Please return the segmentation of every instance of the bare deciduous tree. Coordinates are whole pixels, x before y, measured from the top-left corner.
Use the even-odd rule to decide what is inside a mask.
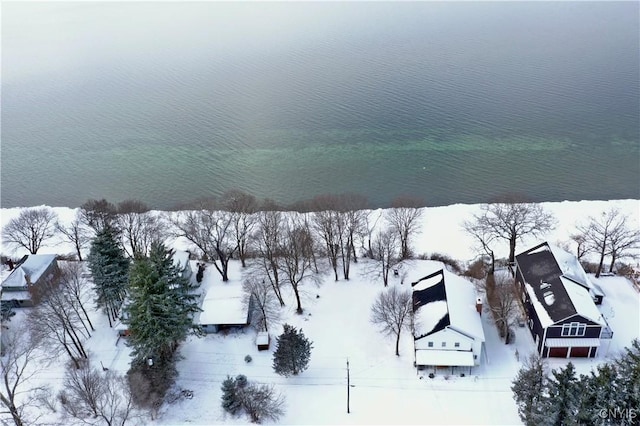
[[[232,216],[228,211],[216,210],[213,204],[209,202],[201,205],[202,208],[198,210],[177,212],[177,216],[173,222],[177,230],[175,237],[184,237],[196,246],[208,260],[213,261],[214,266],[221,276],[223,281],[228,281],[228,264],[237,247],[232,238]]]
[[[313,238],[310,231],[299,218],[295,217],[285,224],[282,243],[279,250],[282,255],[280,267],[282,282],[291,285],[295,295],[297,304],[297,313],[302,313],[303,311],[301,304],[300,291],[302,284],[309,281],[319,285],[319,280],[315,272],[313,265]]]
[[[400,255],[398,234],[390,229],[379,231],[375,236],[371,245],[371,253],[374,260],[378,261],[381,267],[380,271],[383,279],[384,286],[387,287],[389,280],[389,272],[399,260],[399,255]]]
[[[500,198],[493,203],[483,205],[479,214],[475,215],[472,222],[477,234],[484,235],[486,239],[500,239],[507,240],[509,244],[509,255],[508,260],[511,266],[514,261],[517,242],[525,236],[539,236],[553,229],[556,221],[553,215],[545,211],[541,205],[529,202],[524,197],[517,195],[507,195]]]
[[[335,208],[335,201],[332,196],[319,196],[314,199],[314,212],[312,217],[315,230],[324,243],[325,253],[329,261],[329,263],[334,273],[335,281],[339,280],[338,272],[341,235],[342,227],[339,216]]]
[[[383,333],[396,337],[395,354],[399,357],[399,345],[401,333],[405,329],[410,331],[412,326],[413,309],[412,300],[412,293],[410,289],[405,290],[401,289],[396,286],[393,286],[380,292],[372,306],[371,315],[371,322],[380,327]]]
[[[256,263],[256,270],[258,275],[261,275],[268,280],[281,306],[285,305],[280,288],[279,265],[281,254],[279,250],[283,233],[282,225],[283,223],[283,214],[279,211],[262,211],[257,214],[257,230],[255,234],[256,246],[258,257]]]
[[[411,238],[420,232],[420,225],[419,221],[422,216],[424,202],[419,199],[407,196],[402,196],[392,200],[392,207],[385,211],[385,218],[391,229],[397,233],[399,238],[401,251],[400,254],[401,259],[408,259],[412,256],[410,242]]]
[[[81,221],[87,226],[92,229],[97,233],[106,227],[109,226],[113,227],[117,214],[117,207],[112,203],[104,199],[98,200],[90,199],[82,204],[79,212]]]
[[[464,221],[462,227],[474,240],[478,250],[482,252],[483,256],[488,255],[490,259],[490,263],[488,273],[489,277],[493,275],[495,271],[495,255],[491,246],[497,238],[497,235],[477,220],[471,221]]]
[[[243,287],[245,294],[244,303],[252,309],[252,322],[259,330],[268,331],[268,324],[278,319],[280,312],[278,306],[279,302],[270,284],[263,279],[254,277],[250,277],[244,281]]]
[[[161,216],[154,214],[145,203],[137,200],[126,200],[118,204],[117,210],[118,214],[116,220],[118,228],[121,232],[122,246],[129,257],[133,258],[139,255],[143,256],[148,254],[150,248],[152,243],[158,241],[163,241],[166,237],[165,226]]]
[[[491,274],[487,276],[486,285],[486,296],[488,305],[499,332],[500,336],[505,338],[505,345],[510,343],[510,328],[515,325],[519,311],[519,306],[516,299],[515,288],[513,280],[503,274]]]
[[[628,252],[638,248],[640,241],[640,230],[629,228],[628,223],[629,218],[614,207],[609,210],[604,212],[598,217],[590,216],[587,223],[577,226],[579,236],[584,239],[584,243],[588,249],[598,254],[599,258],[599,264],[596,273],[596,277],[599,277],[603,270],[604,260],[606,256],[610,255],[612,259],[610,266],[611,271],[616,260],[625,256]]]
[[[33,402],[37,397],[36,393],[41,387],[28,387],[37,373],[40,369],[34,368],[36,364],[44,360],[42,350],[42,341],[30,333],[25,326],[13,326],[3,331],[0,340],[1,347],[0,368],[1,380],[0,391],[0,402],[4,410],[0,414],[10,416],[16,426],[35,424],[37,420],[29,410],[33,406]]]
[[[260,423],[265,420],[277,421],[284,413],[284,397],[276,391],[273,385],[263,384],[249,383],[240,390],[240,398],[242,406],[251,419],[251,423]]]
[[[65,377],[65,388],[59,395],[64,411],[68,415],[85,423],[89,422],[88,417],[92,417],[99,420],[101,424],[109,426],[124,426],[134,413],[133,400],[130,388],[125,378],[110,371],[103,373],[85,364],[82,368],[68,370]]]
[[[242,267],[246,267],[246,263],[247,251],[249,247],[249,238],[256,222],[256,218],[255,214],[258,207],[258,203],[255,197],[237,189],[226,191],[222,196],[222,204],[227,211],[231,213],[232,232],[236,242],[236,247]]]
[[[77,213],[74,219],[70,224],[65,226],[59,222],[56,223],[56,230],[62,234],[65,238],[65,239],[73,244],[79,261],[83,261],[82,250],[89,245],[91,238],[91,232],[84,224],[81,219],[79,213]]]
[[[63,350],[70,358],[77,368],[80,368],[80,361],[89,357],[82,342],[91,335],[78,311],[74,307],[75,301],[62,289],[57,279],[51,279],[39,285],[37,294],[31,295],[38,305],[28,314],[28,320],[31,327],[31,333],[49,344],[49,348],[53,352]],[[41,320],[46,317],[46,321]]]
[[[90,301],[90,285],[82,276],[82,265],[78,262],[66,262],[60,266],[60,286],[61,290],[68,300],[70,305],[79,317],[88,324],[92,331],[96,331],[84,306]]]
[[[365,252],[367,257],[373,258],[373,249],[372,245],[374,233],[381,218],[383,218],[384,214],[380,212],[371,212],[365,216],[364,220],[363,233],[360,235],[362,248]]]
[[[588,254],[591,250],[588,244],[587,238],[583,234],[577,233],[573,233],[575,234],[570,235],[570,239],[576,244],[576,257],[580,262],[584,257],[584,256]],[[570,252],[572,250],[565,250]]]
[[[55,235],[55,225],[57,217],[54,211],[47,207],[23,209],[17,218],[11,219],[3,229],[2,234],[4,242],[27,249],[32,254],[36,254],[44,243]]]

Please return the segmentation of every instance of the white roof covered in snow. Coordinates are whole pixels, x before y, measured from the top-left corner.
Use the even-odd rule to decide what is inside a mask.
[[[587,287],[592,287],[592,284],[582,266],[576,257],[563,249],[554,245],[547,243],[549,248],[562,272],[564,276],[577,282],[582,284]]]
[[[458,331],[481,341],[485,341],[481,318],[476,308],[476,292],[473,284],[465,279],[446,270],[441,262],[422,260],[417,260],[410,265],[411,271],[408,276],[410,284],[443,269],[446,295],[446,302],[440,301],[433,302],[422,306],[415,311],[416,337],[426,333],[420,333],[420,329],[430,331],[437,322],[448,308],[450,327]],[[435,277],[430,279],[418,282],[412,289],[421,290],[438,284],[440,277]]]
[[[589,292],[589,290],[570,280],[560,276],[560,278],[566,290],[577,313],[593,321],[602,325],[606,325],[601,313],[596,306]]]
[[[265,345],[269,344],[269,336],[268,332],[258,332],[257,335],[256,340],[256,344],[259,345]]]
[[[175,250],[172,257],[173,265],[179,269],[182,270],[189,266],[189,259],[190,255],[189,252],[181,250]]]
[[[41,276],[56,258],[56,254],[41,254],[43,255],[33,254],[28,256],[24,262],[15,268],[10,275],[6,278],[2,284],[2,288],[14,287],[23,288],[27,286],[27,282],[26,277],[28,276],[31,283],[37,282],[41,277]]]
[[[212,286],[207,293],[202,305],[202,310],[199,321],[201,325],[230,325],[247,324],[249,306],[243,301],[244,297],[242,285],[226,284]]]

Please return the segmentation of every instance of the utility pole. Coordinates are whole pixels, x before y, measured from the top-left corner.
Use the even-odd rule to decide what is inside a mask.
[[[350,413],[349,398],[350,400],[350,386],[349,367],[349,362],[347,357],[347,413]]]

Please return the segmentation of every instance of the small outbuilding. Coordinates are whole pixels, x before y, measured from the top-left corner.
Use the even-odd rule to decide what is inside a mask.
[[[257,334],[256,343],[257,347],[259,351],[266,350],[270,349],[269,348],[270,342],[270,337],[268,333],[269,332],[260,332]]]

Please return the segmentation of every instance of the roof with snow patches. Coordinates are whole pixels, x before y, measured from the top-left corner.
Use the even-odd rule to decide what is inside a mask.
[[[414,319],[414,336],[416,340],[433,334],[446,328],[452,329],[475,339],[484,340],[484,333],[481,318],[476,309],[476,292],[472,283],[442,268],[442,264],[438,262],[429,262],[422,264],[431,266],[429,274],[412,282]]]
[[[31,254],[20,264],[15,268],[7,278],[3,281],[2,286],[3,289],[17,288],[26,288],[28,284],[27,280],[32,283],[38,282],[42,275],[56,258],[56,254]]]
[[[527,285],[526,288],[539,317],[548,317],[553,324],[577,314],[597,323],[602,323],[603,319],[594,302],[589,292],[592,286],[586,274],[576,258],[560,248],[552,246],[545,242],[516,256],[517,264]],[[545,314],[540,313],[540,309],[544,310]]]

